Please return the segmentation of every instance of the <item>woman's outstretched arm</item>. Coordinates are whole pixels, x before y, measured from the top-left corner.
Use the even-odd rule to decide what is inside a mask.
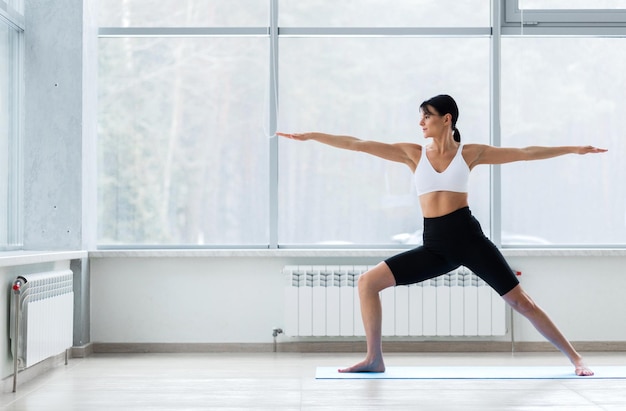
[[[374,141],[362,140],[355,137],[342,135],[335,135],[317,132],[299,133],[287,133],[277,132],[276,134],[280,136],[300,141],[305,141],[312,140],[338,148],[366,153],[388,160],[407,164],[414,171],[421,152],[421,146],[409,143],[397,143],[391,144]]]
[[[531,146],[523,148],[510,148],[496,147],[488,145],[474,144],[466,144],[467,153],[466,160],[471,168],[480,164],[502,164],[511,162],[547,159],[568,154],[577,154],[602,153],[608,151],[605,149],[598,148],[591,146],[561,146],[551,147]]]

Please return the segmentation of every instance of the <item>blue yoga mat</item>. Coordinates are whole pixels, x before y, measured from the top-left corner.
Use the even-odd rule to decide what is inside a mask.
[[[340,367],[316,367],[316,379],[626,379],[626,366],[603,366],[591,367],[595,374],[594,376],[582,377],[575,375],[573,366],[451,366],[435,367],[431,366],[398,366],[394,367],[388,367],[384,373],[340,373],[336,370]]]

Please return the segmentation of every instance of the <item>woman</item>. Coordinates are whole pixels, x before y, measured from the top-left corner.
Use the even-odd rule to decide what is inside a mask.
[[[382,351],[382,314],[379,292],[391,286],[411,284],[429,279],[450,271],[461,265],[466,266],[496,290],[511,307],[530,320],[537,330],[557,348],[566,355],[575,367],[575,374],[587,377],[594,374],[584,363],[582,358],[546,314],[523,290],[512,270],[494,244],[484,236],[479,223],[472,215],[468,206],[468,182],[470,170],[481,164],[502,164],[516,161],[545,159],[572,153],[578,154],[599,153],[608,151],[590,146],[503,148],[480,144],[461,144],[460,133],[456,126],[459,114],[457,104],[449,95],[438,95],[422,103],[420,107],[421,117],[420,125],[425,138],[432,138],[431,144],[426,146],[410,143],[389,144],[373,141],[365,141],[349,136],[338,136],[314,132],[293,134],[276,133],[281,136],[301,141],[312,140],[338,148],[368,153],[388,160],[406,164],[414,174],[414,178],[424,219],[423,245],[390,258],[360,276],[358,286],[362,316],[367,339],[367,354],[364,360],[339,372],[383,372],[385,368]]]

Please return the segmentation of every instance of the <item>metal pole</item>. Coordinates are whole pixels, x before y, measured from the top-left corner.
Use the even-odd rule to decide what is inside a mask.
[[[15,393],[17,389],[18,364],[19,330],[20,304],[20,299],[21,287],[22,283],[19,279],[14,282],[13,288],[14,294],[15,315],[14,324],[14,332],[15,334],[13,340],[14,344],[13,359],[14,364],[13,375],[13,388],[12,392]]]
[[[510,313],[510,318],[511,338],[511,353],[515,353],[515,344],[514,325],[514,311],[512,307],[509,307]]]

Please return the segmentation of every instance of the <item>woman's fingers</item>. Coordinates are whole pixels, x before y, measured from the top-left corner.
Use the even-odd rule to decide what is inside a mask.
[[[287,133],[277,132],[276,135],[296,140],[301,141],[307,140],[307,134],[305,133]]]

